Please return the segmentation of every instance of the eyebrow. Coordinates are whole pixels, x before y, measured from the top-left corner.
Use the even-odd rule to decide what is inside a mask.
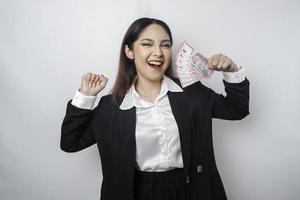
[[[148,41],[153,42],[153,40],[148,38],[144,38],[146,39],[142,39],[141,41],[145,41],[144,40]],[[161,42],[170,42],[170,40],[168,39],[165,39],[161,40]]]

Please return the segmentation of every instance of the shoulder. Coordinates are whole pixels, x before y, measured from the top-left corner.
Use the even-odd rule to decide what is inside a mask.
[[[106,101],[112,98],[112,95],[110,94],[105,95],[101,96],[101,100],[102,99]]]
[[[100,96],[100,102],[99,100],[97,107],[96,105],[95,111],[100,110],[104,111],[104,109],[105,111],[107,107],[111,107],[112,106],[111,95],[112,94],[110,94],[106,95]]]
[[[106,105],[106,106],[110,104],[112,105],[113,104],[112,101],[112,95],[111,94],[108,94],[101,96],[100,99],[101,104]]]

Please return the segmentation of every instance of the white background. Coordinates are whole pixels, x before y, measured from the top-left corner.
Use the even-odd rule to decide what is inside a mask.
[[[214,120],[213,131],[214,144],[217,163],[229,200],[296,200],[300,198],[300,138],[298,129],[300,121],[300,83],[299,79],[300,73],[300,1],[294,0],[260,1],[262,0],[236,1],[197,0],[193,1],[131,0],[122,1],[78,0],[5,0],[0,0],[0,95],[0,200],[66,200],[99,199],[102,178],[101,165],[96,145],[79,152],[71,154],[61,151],[59,145],[61,124],[65,114],[67,101],[71,99],[80,85],[81,76],[86,72],[101,73],[110,78],[106,89],[100,93],[99,97],[108,93],[112,87],[116,77],[120,45],[126,30],[135,19],[146,16],[164,20],[171,28],[174,39],[174,53],[181,42],[186,39],[198,50],[208,57],[220,52],[230,57],[239,65],[243,65],[250,83],[250,115],[240,121]],[[216,72],[210,80],[202,83],[223,94],[222,73]]]

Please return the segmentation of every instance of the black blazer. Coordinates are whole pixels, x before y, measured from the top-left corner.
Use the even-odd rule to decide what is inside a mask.
[[[240,120],[249,114],[249,82],[247,78],[240,83],[229,83],[223,80],[225,86],[226,96],[217,93],[205,86],[199,81],[183,89],[183,92],[167,92],[173,114],[179,128],[180,140],[186,180],[186,189],[191,200],[227,200],[224,188],[216,164],[213,150],[212,133],[212,118],[232,120]],[[64,152],[76,152],[86,148],[96,143],[100,154],[103,175],[103,179],[101,189],[101,200],[133,200],[134,188],[134,179],[136,148],[135,137],[136,115],[136,111],[135,107],[128,110],[121,110],[117,105],[113,105],[111,99],[111,94],[101,97],[98,106],[93,110],[81,109],[72,105],[70,99],[67,105],[66,114],[62,123],[60,147]],[[171,78],[175,81],[180,85],[179,79]]]

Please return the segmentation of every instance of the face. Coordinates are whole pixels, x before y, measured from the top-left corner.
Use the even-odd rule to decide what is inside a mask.
[[[166,31],[159,25],[153,24],[145,28],[143,32],[141,33],[139,37],[133,44],[133,48],[131,51],[126,44],[125,48],[125,52],[128,58],[133,59],[135,64],[138,77],[138,79],[145,79],[149,81],[160,81],[163,75],[168,68],[171,62],[172,57],[171,48],[171,43],[170,38]]]

